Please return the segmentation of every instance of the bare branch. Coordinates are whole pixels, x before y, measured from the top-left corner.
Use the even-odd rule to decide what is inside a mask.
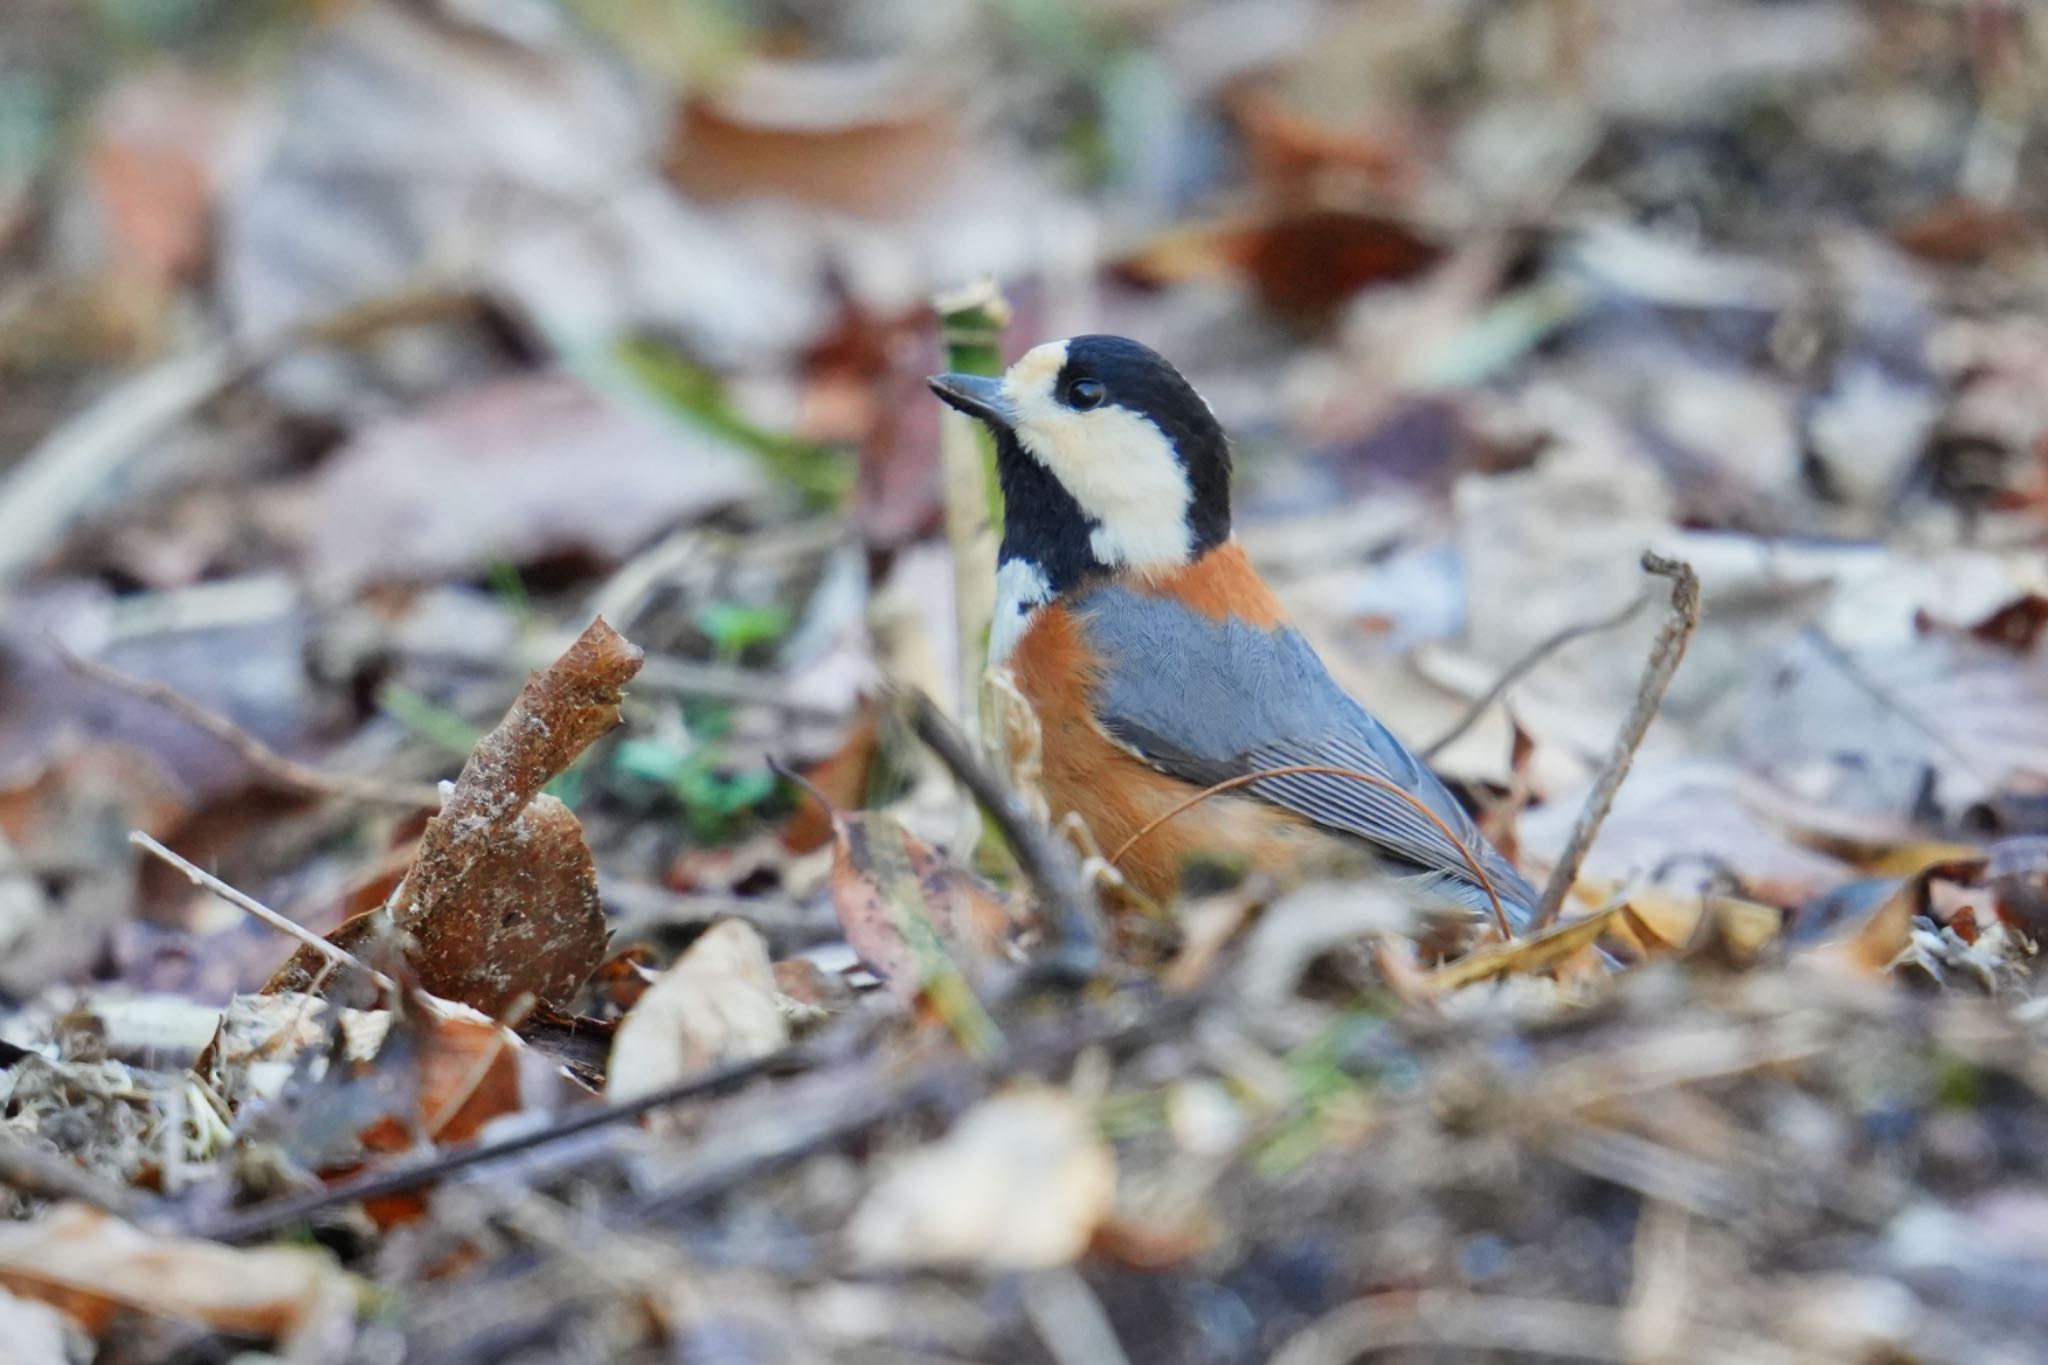
[[[1559,650],[1579,639],[1618,627],[1634,616],[1651,598],[1645,593],[1637,596],[1617,612],[1609,616],[1564,627],[1539,643],[1508,668],[1482,696],[1476,700],[1452,727],[1419,752],[1424,762],[1432,762],[1438,754],[1467,732],[1512,687]]]
[[[1538,933],[1554,922],[1593,841],[1610,810],[1619,787],[1629,773],[1635,755],[1660,706],[1700,619],[1700,597],[1698,577],[1689,564],[1645,551],[1641,563],[1645,571],[1672,580],[1670,616],[1656,638],[1636,699],[1620,730],[1614,748],[1581,811],[1543,893],[1531,930]]]
[[[440,805],[439,789],[431,785],[390,783],[375,779],[329,774],[285,756],[231,720],[161,682],[137,678],[80,655],[52,635],[45,638],[63,663],[74,672],[167,710],[225,745],[261,774],[280,785],[323,796],[363,802],[432,809]]]
[[[286,934],[333,962],[362,972],[383,989],[396,993],[399,989],[397,983],[338,946],[264,905],[185,859],[142,831],[132,830],[128,840],[182,872],[194,885],[203,887],[276,929]]]

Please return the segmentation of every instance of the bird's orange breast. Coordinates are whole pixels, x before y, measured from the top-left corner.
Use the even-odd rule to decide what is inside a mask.
[[[1091,703],[1103,669],[1070,608],[1058,602],[1038,610],[1009,659],[1019,690],[1032,706],[1042,731],[1042,783],[1055,822],[1071,812],[1085,821],[1100,851],[1108,856],[1199,790],[1157,771],[1102,729]],[[1170,900],[1191,860],[1243,861],[1271,870],[1292,864],[1328,837],[1293,814],[1254,799],[1225,793],[1203,801],[1162,824],[1138,842],[1119,862],[1119,869],[1137,890],[1156,901]],[[1215,619],[1234,617],[1267,629],[1283,623],[1286,614],[1237,545],[1226,543],[1190,566],[1144,580],[1126,580],[1131,590],[1172,598],[1194,612]],[[1163,671],[1175,667],[1174,659],[1144,661]]]

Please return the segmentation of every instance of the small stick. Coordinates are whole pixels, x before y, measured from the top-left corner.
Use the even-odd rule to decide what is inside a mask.
[[[966,737],[946,719],[927,694],[916,691],[899,693],[896,698],[914,732],[988,813],[1016,855],[1018,867],[1048,912],[1047,923],[1059,946],[1081,959],[1093,958],[1101,941],[1093,900],[1073,852],[1033,818],[1021,796],[976,755]]]
[[[195,885],[206,889],[334,962],[363,972],[381,988],[395,993],[400,989],[396,982],[341,948],[257,901],[175,853],[143,831],[131,829],[129,842],[146,850],[180,871]]]
[[[227,746],[254,769],[281,785],[325,796],[363,802],[432,809],[440,805],[439,789],[430,785],[396,784],[373,779],[329,774],[285,756],[226,717],[161,682],[137,678],[80,655],[52,635],[45,636],[50,647],[69,670],[165,709]]]
[[[1530,932],[1540,932],[1554,922],[1589,849],[1631,767],[1636,752],[1654,719],[1700,619],[1700,585],[1691,565],[1646,551],[1640,563],[1646,572],[1672,580],[1670,616],[1655,641],[1636,699],[1620,730],[1614,748],[1577,819],[1544,891]]]
[[[1563,628],[1540,642],[1504,672],[1484,694],[1474,702],[1452,727],[1420,751],[1419,756],[1427,763],[1468,731],[1510,688],[1563,647],[1581,638],[1618,627],[1628,620],[1650,600],[1650,594],[1644,593],[1637,596],[1616,613],[1593,621],[1577,623]]]
[[[758,1059],[712,1070],[620,1104],[583,1109],[547,1126],[498,1140],[445,1150],[426,1160],[346,1178],[319,1189],[225,1212],[218,1222],[200,1227],[200,1236],[228,1243],[245,1242],[299,1222],[326,1209],[366,1199],[407,1191],[476,1165],[511,1156],[639,1116],[681,1101],[727,1094],[766,1074],[824,1060],[827,1054],[813,1047],[781,1050]]]
[[[1344,777],[1388,792],[1406,802],[1431,822],[1459,853],[1490,902],[1496,925],[1504,941],[1515,938],[1513,926],[1500,898],[1480,861],[1442,818],[1403,787],[1383,777],[1338,765],[1302,764],[1263,769],[1229,778],[1202,789],[1147,823],[1122,843],[1108,858],[1114,867],[1132,848],[1163,825],[1206,800],[1256,782],[1279,777],[1314,775]]]

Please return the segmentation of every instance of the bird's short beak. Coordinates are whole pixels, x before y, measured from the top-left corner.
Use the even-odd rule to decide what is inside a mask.
[[[928,378],[928,384],[938,397],[957,410],[999,428],[1007,428],[1013,425],[1016,414],[999,378],[957,373],[948,373]]]

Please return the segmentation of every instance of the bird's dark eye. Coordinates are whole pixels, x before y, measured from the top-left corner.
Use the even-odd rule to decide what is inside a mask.
[[[1067,399],[1069,406],[1077,410],[1088,410],[1097,407],[1104,401],[1106,394],[1103,384],[1098,381],[1090,379],[1079,379],[1069,385]]]

